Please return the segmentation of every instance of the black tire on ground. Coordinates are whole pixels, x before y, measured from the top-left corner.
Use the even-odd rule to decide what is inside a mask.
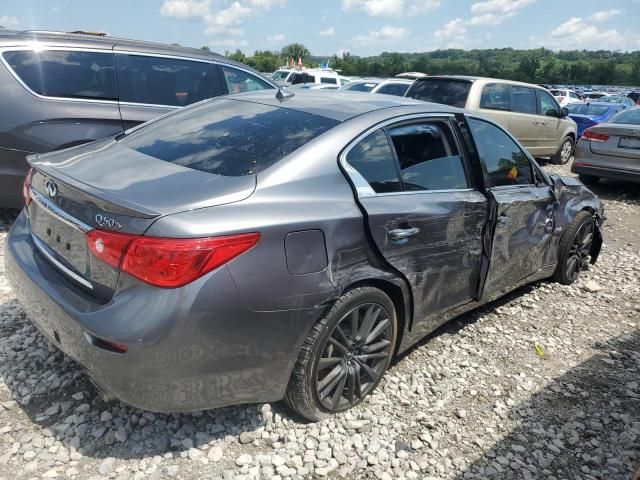
[[[388,367],[393,356],[397,335],[397,320],[393,302],[383,291],[373,287],[363,286],[345,292],[312,328],[303,344],[288,384],[284,400],[293,411],[311,421],[316,421],[357,405],[371,392],[375,389]],[[336,370],[340,371],[333,377],[340,377],[332,393],[327,393],[328,387],[321,387]],[[341,345],[352,345],[347,349],[337,349],[336,338]],[[319,366],[321,357],[324,362]],[[332,404],[328,409],[327,402]],[[363,364],[363,354],[366,358]]]
[[[591,214],[586,211],[581,211],[567,227],[564,232],[559,243],[558,254],[558,264],[554,273],[553,279],[561,284],[568,285],[573,283],[578,277],[581,271],[587,268],[590,258],[589,252],[595,230],[595,223]]]
[[[573,154],[575,144],[574,139],[570,136],[566,136],[563,140],[559,147],[557,152],[551,157],[552,163],[562,165],[567,164]]]
[[[594,185],[598,183],[600,179],[599,177],[588,175],[583,174],[579,174],[578,177],[581,182],[585,185]]]

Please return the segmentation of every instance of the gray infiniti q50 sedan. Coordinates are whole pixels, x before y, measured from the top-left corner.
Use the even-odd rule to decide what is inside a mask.
[[[24,183],[26,206],[13,225],[7,241],[6,272],[29,317],[57,346],[84,366],[93,380],[107,395],[144,409],[167,412],[203,409],[246,402],[284,400],[298,413],[312,421],[356,405],[376,387],[393,357],[451,318],[501,296],[523,284],[549,277],[568,285],[599,256],[603,207],[598,198],[576,179],[548,176],[505,129],[475,114],[446,106],[393,97],[322,92],[270,93],[265,91],[207,100],[117,136],[59,152],[30,157],[31,170]]]

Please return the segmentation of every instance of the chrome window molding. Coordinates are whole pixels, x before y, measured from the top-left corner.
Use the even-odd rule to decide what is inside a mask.
[[[93,290],[93,285],[88,281],[81,276],[77,274],[63,264],[59,261],[49,252],[47,247],[33,234],[31,234],[31,238],[37,250],[51,263],[58,269],[66,275],[87,288]]]
[[[115,50],[108,48],[93,48],[71,47],[56,45],[42,44],[38,42],[34,42],[28,45],[0,48],[0,61],[23,88],[36,97],[43,100],[88,103],[111,105],[135,106],[148,107],[177,109],[183,107],[174,105],[141,103],[137,102],[127,102],[116,100],[110,100],[86,98],[77,98],[50,96],[40,94],[31,89],[20,77],[9,64],[4,57],[4,52],[25,51],[72,51],[94,53],[102,53],[114,55],[114,68],[115,66],[115,55],[119,54],[163,58],[197,62],[223,66],[239,70],[266,82],[273,88],[277,88],[269,79],[243,68],[238,66],[214,59],[206,59],[183,56],[158,54],[125,50]]]
[[[367,136],[380,129],[399,122],[419,120],[447,119],[451,119],[456,116],[451,113],[426,113],[422,114],[416,114],[404,115],[392,118],[379,123],[371,127],[353,139],[342,152],[339,157],[339,164],[346,173],[355,187],[358,198],[382,197],[408,195],[444,193],[460,193],[476,191],[472,188],[456,189],[424,190],[376,193],[364,177],[354,168],[348,163],[346,158],[350,151],[361,141]]]

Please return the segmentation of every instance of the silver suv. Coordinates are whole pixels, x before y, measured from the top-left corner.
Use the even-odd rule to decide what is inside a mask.
[[[576,143],[576,123],[568,117],[568,111],[560,106],[548,90],[536,85],[500,79],[460,76],[431,76],[417,79],[406,93],[407,97],[430,102],[441,103],[478,112],[500,124],[516,137],[522,145],[535,157],[550,157],[555,163],[566,164],[571,157]]]
[[[226,94],[274,88],[274,83],[249,67],[203,50],[94,35],[50,32],[0,32],[0,112],[0,207],[17,207],[22,205],[22,182],[27,170],[26,156],[33,153],[43,153],[58,150],[121,133],[127,129],[178,108],[208,98]]]

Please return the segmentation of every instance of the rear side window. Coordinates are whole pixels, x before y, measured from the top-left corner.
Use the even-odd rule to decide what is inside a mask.
[[[4,58],[19,78],[33,91],[41,95],[55,97],[108,100],[117,100],[117,93],[113,54],[109,53],[49,50],[41,51],[22,50],[24,51],[8,51],[3,53]]]
[[[320,80],[321,83],[326,84],[330,84],[337,85],[338,81],[337,78],[329,77],[321,77]]]
[[[350,150],[346,157],[347,162],[362,175],[376,193],[400,192],[401,188],[392,150],[384,130],[378,130],[363,139]]]
[[[338,121],[321,116],[284,108],[228,99],[217,99],[176,113],[156,122],[152,122],[120,140],[121,145],[156,158],[193,169],[225,176],[240,176],[256,174],[274,164],[316,137],[337,125]]]
[[[406,92],[410,85],[408,84],[385,84],[376,91],[376,93],[383,94],[393,95],[398,96],[403,96]]]
[[[468,118],[469,125],[479,154],[486,184],[490,187],[525,184],[534,184],[532,167],[528,158],[522,150],[504,131],[492,124],[475,118]]]
[[[480,104],[480,108],[499,110],[503,110],[507,111],[511,109],[510,92],[509,85],[497,83],[485,85],[482,90]]]
[[[411,87],[407,92],[406,96],[412,98],[423,101],[445,104],[456,107],[464,108],[465,106],[472,83],[469,81],[452,79],[432,78],[430,79],[420,79],[414,82]]]
[[[221,67],[225,81],[225,85],[229,94],[241,93],[272,88],[269,84],[256,76],[235,68],[222,65]]]
[[[462,189],[468,187],[463,162],[458,152],[448,127],[440,121],[402,126],[390,129],[389,134],[395,149],[401,172],[401,179],[405,191]]]
[[[530,114],[537,114],[537,99],[535,90],[531,88],[518,86],[511,86],[511,109],[513,112]]]
[[[315,77],[309,74],[305,73],[294,73],[291,78],[291,84],[315,83]]]
[[[116,60],[120,101],[125,102],[174,106],[184,106],[220,94],[215,77],[215,71],[210,63],[139,55],[116,54]]]

